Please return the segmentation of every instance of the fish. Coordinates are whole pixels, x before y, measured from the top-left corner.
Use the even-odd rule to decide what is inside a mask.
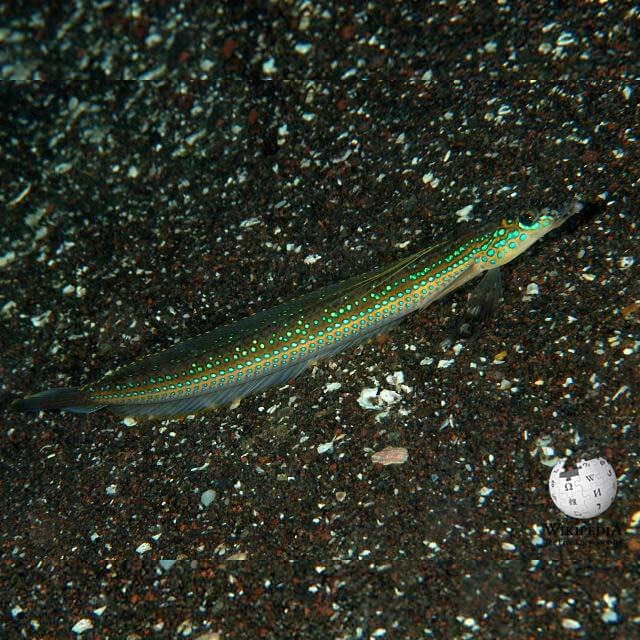
[[[524,252],[533,244],[583,209],[585,203],[575,198],[559,209],[526,209],[514,217],[508,217],[460,232],[391,264],[312,292],[296,299],[203,334],[109,372],[96,382],[77,388],[56,388],[15,400],[11,407],[17,411],[58,410],[75,413],[89,413],[103,409],[120,416],[163,418],[187,415],[227,405],[235,405],[243,398],[294,379],[310,366],[390,329],[409,314],[426,307],[484,273],[479,285],[469,298],[461,326],[467,329],[470,319],[484,317],[495,308],[500,289],[500,268]]]

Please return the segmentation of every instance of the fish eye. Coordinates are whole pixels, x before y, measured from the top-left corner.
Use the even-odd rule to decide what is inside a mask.
[[[538,214],[532,211],[526,211],[521,213],[518,219],[518,224],[521,228],[526,229],[530,229],[534,228],[537,224],[539,218]]]

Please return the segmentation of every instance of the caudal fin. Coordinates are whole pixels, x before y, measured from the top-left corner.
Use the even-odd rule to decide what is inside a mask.
[[[11,408],[16,411],[25,411],[58,410],[77,413],[90,413],[102,408],[102,406],[93,401],[86,392],[76,388],[60,388],[56,389],[52,389],[24,398],[16,400],[11,404]]]

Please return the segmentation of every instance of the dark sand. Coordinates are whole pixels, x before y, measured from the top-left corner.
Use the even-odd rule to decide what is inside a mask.
[[[303,2],[257,9],[262,3],[203,6],[77,9],[2,12],[0,67],[3,78],[41,79],[42,83],[1,86],[0,382],[1,491],[0,621],[3,638],[70,638],[92,639],[221,638],[481,638],[639,637],[638,526],[631,528],[638,498],[638,184],[638,13],[612,2],[553,12],[498,3],[488,13],[472,2],[408,10],[393,2],[356,13]],[[12,398],[50,387],[85,383],[115,366],[320,286],[389,262],[465,225],[455,213],[470,205],[473,224],[531,205],[558,207],[575,193],[600,206],[596,212],[551,234],[504,270],[505,298],[493,322],[455,351],[439,348],[467,294],[462,290],[405,322],[386,337],[349,351],[292,382],[228,409],[190,419],[129,425],[109,414],[20,416],[7,410]],[[567,451],[605,456],[619,475],[618,498],[604,515],[587,523],[610,528],[578,536],[553,534],[547,525],[573,523],[551,503],[546,484],[553,460]],[[363,389],[377,386],[400,395],[385,415],[357,403]],[[409,460],[400,466],[375,466],[369,455],[387,446],[407,447]],[[153,83],[116,82],[123,79],[157,78]],[[402,371],[405,386],[386,379]]]

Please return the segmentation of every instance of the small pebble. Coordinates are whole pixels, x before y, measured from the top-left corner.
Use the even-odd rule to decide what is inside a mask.
[[[277,71],[274,58],[267,59],[262,65],[262,71],[265,75],[270,76],[276,73]]]
[[[202,493],[200,500],[201,504],[206,508],[212,504],[216,497],[216,491],[212,489],[208,489]]]
[[[165,571],[168,571],[177,561],[178,560],[172,559],[160,559],[159,562],[160,567]]]
[[[577,621],[573,619],[569,618],[563,618],[561,622],[563,628],[569,630],[576,630],[581,628],[581,624]]]

